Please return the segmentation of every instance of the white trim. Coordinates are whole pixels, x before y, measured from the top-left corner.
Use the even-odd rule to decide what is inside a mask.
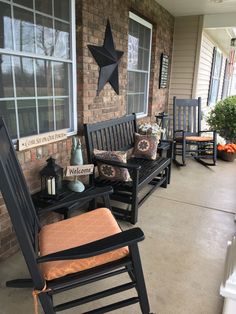
[[[153,25],[152,27],[152,24],[143,19],[137,15],[131,12],[129,12],[129,18],[130,18],[147,27],[151,29],[152,29]]]
[[[72,76],[71,80],[72,82],[72,92],[73,90],[72,97],[72,112],[69,114],[72,114],[73,126],[73,131],[71,131],[71,134],[77,133],[77,83],[77,70],[76,63],[77,65],[76,54],[76,17],[75,10],[76,12],[75,0],[71,0],[71,48],[72,68],[71,74]]]
[[[151,65],[151,61],[152,41],[152,28],[153,28],[152,24],[143,19],[135,14],[131,12],[129,12],[129,18],[146,27],[150,29],[150,35],[149,50],[149,54],[148,71],[142,70],[137,70],[129,69],[127,66],[127,71],[141,73],[146,73],[147,75],[147,84],[145,81],[146,89],[146,102],[143,109],[144,109],[144,112],[136,113],[138,119],[139,118],[144,117],[148,115],[148,107],[149,91],[150,79]],[[127,105],[128,103],[128,95],[130,95],[133,93],[128,94],[127,92]]]

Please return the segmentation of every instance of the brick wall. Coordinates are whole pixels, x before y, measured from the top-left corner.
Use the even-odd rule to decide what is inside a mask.
[[[95,122],[109,119],[125,115],[126,111],[127,65],[128,29],[129,11],[131,11],[153,24],[152,53],[148,113],[148,117],[142,120],[146,121],[152,119],[154,114],[165,109],[167,105],[168,93],[168,89],[159,89],[159,77],[160,55],[163,52],[171,56],[173,29],[173,17],[154,0],[82,0],[76,0],[76,25],[77,47],[78,113],[78,126],[81,131],[83,123]],[[120,96],[116,94],[108,83],[98,96],[96,96],[99,69],[95,61],[87,48],[87,44],[102,45],[103,43],[106,24],[108,17],[110,21],[116,48],[124,52],[119,68]],[[39,172],[45,164],[48,156],[53,156],[62,167],[68,164],[71,146],[71,139],[47,145],[22,152],[18,152],[18,157],[21,164],[29,187],[32,192],[40,189]],[[0,196],[0,260],[12,254],[19,248],[2,198]],[[44,217],[46,221],[57,219],[53,214],[48,217]]]
[[[129,16],[129,11],[131,11],[153,24],[152,52],[149,95],[148,116],[145,120],[150,120],[150,117],[165,109],[167,105],[168,95],[168,89],[159,89],[159,83],[160,57],[163,52],[171,56],[172,48],[173,25],[174,21],[173,17],[154,0],[121,0],[103,0],[99,1],[93,0],[86,0],[85,2],[77,1],[77,11],[81,12],[77,15],[77,41],[82,49],[78,51],[78,85],[78,96],[79,100],[78,111],[78,116],[80,124],[101,121],[125,115],[126,111],[127,69],[128,26]],[[99,68],[88,49],[87,44],[97,45],[101,46],[103,43],[105,29],[108,17],[110,21],[115,45],[117,50],[125,51],[119,66],[119,77],[120,95],[116,95],[108,82],[105,87],[101,92],[99,96],[96,96],[96,92],[99,73]]]

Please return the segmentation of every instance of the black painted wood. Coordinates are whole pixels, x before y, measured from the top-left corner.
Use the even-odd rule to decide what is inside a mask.
[[[114,191],[110,198],[126,205],[126,209],[116,206],[112,207],[113,212],[117,217],[128,221],[135,225],[138,219],[138,208],[151,192],[153,192],[158,186],[167,187],[167,183],[170,183],[172,148],[171,143],[167,142],[165,148],[168,152],[166,157],[159,157],[154,161],[152,161],[140,158],[130,158],[127,163],[121,163],[114,161],[102,160],[103,163],[128,169],[132,178],[132,182],[126,182],[105,180],[94,176],[92,182],[97,186],[112,186]],[[115,119],[92,124],[84,124],[88,161],[95,164],[100,160],[98,157],[95,158],[93,153],[94,149],[109,150],[114,150],[125,151],[134,146],[134,133],[137,132],[137,124],[135,114],[134,114]],[[147,184],[151,191],[146,192],[146,196],[139,200],[139,193]],[[103,145],[100,145],[98,138],[94,134],[100,133],[103,138]],[[158,150],[162,153],[162,147]]]
[[[135,288],[137,296],[119,301],[91,311],[89,313],[104,313],[139,302],[142,314],[149,314],[149,308],[147,294],[145,286],[141,264],[138,253],[137,243],[145,238],[141,229],[137,228],[131,229],[91,243],[45,256],[40,256],[40,249],[38,246],[38,236],[40,229],[40,223],[29,192],[21,169],[3,119],[0,116],[0,189],[2,194],[14,228],[31,277],[33,281],[27,279],[17,280],[7,285],[10,287],[33,287],[41,292],[38,296],[45,314],[51,314],[99,299],[128,289]],[[45,281],[39,264],[48,261],[76,259],[94,256],[120,248],[128,245],[130,254],[124,258],[83,271],[49,281]],[[113,287],[75,300],[70,300],[62,304],[54,305],[53,295],[71,289],[100,280],[125,273],[131,274],[131,271],[134,275],[130,282]],[[108,205],[109,205],[108,196],[112,188],[101,188],[103,189],[94,190],[93,193],[87,192],[84,199],[89,201],[97,196],[105,196]],[[69,205],[74,199],[67,199],[62,207]],[[48,289],[43,291],[45,284]],[[49,209],[55,210],[55,205]]]
[[[201,98],[195,99],[177,99],[175,96],[173,99],[173,158],[176,164],[182,166],[186,165],[186,157],[194,157],[198,161],[205,165],[215,165],[216,161],[216,131],[201,131]],[[204,141],[199,142],[199,141],[192,139],[186,139],[186,137],[201,136],[205,132],[209,132],[210,137],[212,132],[212,140]],[[177,160],[177,156],[181,156],[182,159],[181,162]],[[205,161],[212,158],[212,162]]]

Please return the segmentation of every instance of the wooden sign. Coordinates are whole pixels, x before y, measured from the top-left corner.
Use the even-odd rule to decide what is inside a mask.
[[[169,59],[168,55],[162,53],[161,58],[160,71],[159,84],[159,88],[167,88],[168,81],[169,65]]]
[[[19,139],[18,142],[18,150],[20,151],[36,147],[42,145],[48,144],[62,140],[66,139],[67,137],[67,129],[63,129],[63,130],[56,131],[27,137]]]
[[[72,166],[67,166],[66,171],[66,176],[68,177],[72,176],[76,176],[89,175],[93,173],[94,165],[92,164],[88,164],[84,165]]]

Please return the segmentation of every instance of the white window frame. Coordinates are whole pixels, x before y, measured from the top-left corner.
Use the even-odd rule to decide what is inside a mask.
[[[72,82],[70,85],[71,87],[69,91],[69,99],[71,99],[71,109],[69,113],[69,120],[71,124],[69,129],[67,131],[67,136],[71,136],[77,134],[77,79],[76,56],[76,25],[75,0],[70,0],[70,7],[71,19],[67,22],[70,26],[70,48],[71,54],[68,60],[62,58],[47,56],[40,55],[35,53],[16,51],[13,46],[13,50],[8,49],[0,48],[0,54],[12,56],[23,57],[28,57],[34,59],[46,60],[50,60],[56,62],[61,62],[71,64],[71,73],[69,77],[70,82]],[[53,96],[37,97],[37,93],[34,97],[17,97],[17,99],[23,100],[35,98],[36,100],[36,107],[38,112],[38,105],[37,100],[45,98],[48,99],[52,98],[56,99],[58,98],[62,100],[63,96]],[[18,8],[25,9],[26,7],[20,4],[13,2],[13,0],[8,1],[4,0],[0,1],[9,5],[12,13],[13,9],[13,6]],[[33,0],[33,9],[27,7],[27,10],[34,13],[38,11],[41,16],[52,18],[52,16],[40,11],[35,10],[35,0]],[[16,118],[17,136],[19,136],[19,124],[17,108],[16,106]],[[12,23],[13,45],[16,45],[14,39],[15,37],[14,25],[14,21],[12,18]],[[16,97],[6,97],[5,100],[12,100],[16,102]],[[13,85],[14,93],[16,96],[16,87],[13,75]],[[65,21],[53,16],[53,20],[60,21],[66,23]],[[37,119],[37,123],[39,126],[38,119],[38,113],[35,119]],[[54,113],[54,124],[55,122],[55,111]],[[13,142],[16,143],[16,139],[13,139]],[[18,138],[25,138],[23,136]],[[50,133],[55,131],[49,131]],[[13,65],[14,68],[14,62]]]
[[[135,14],[131,12],[129,12],[129,19],[131,19],[141,24],[150,29],[150,38],[149,49],[149,56],[148,71],[130,69],[128,68],[127,67],[127,71],[139,72],[143,72],[147,73],[148,72],[147,79],[147,90],[146,101],[146,105],[143,112],[137,113],[136,114],[137,118],[139,118],[146,117],[148,114],[148,106],[149,94],[150,76],[151,59],[152,41],[152,28],[153,28],[152,24],[148,22],[142,18]],[[128,92],[127,94],[127,106],[128,104]],[[127,63],[128,65],[128,62]]]

